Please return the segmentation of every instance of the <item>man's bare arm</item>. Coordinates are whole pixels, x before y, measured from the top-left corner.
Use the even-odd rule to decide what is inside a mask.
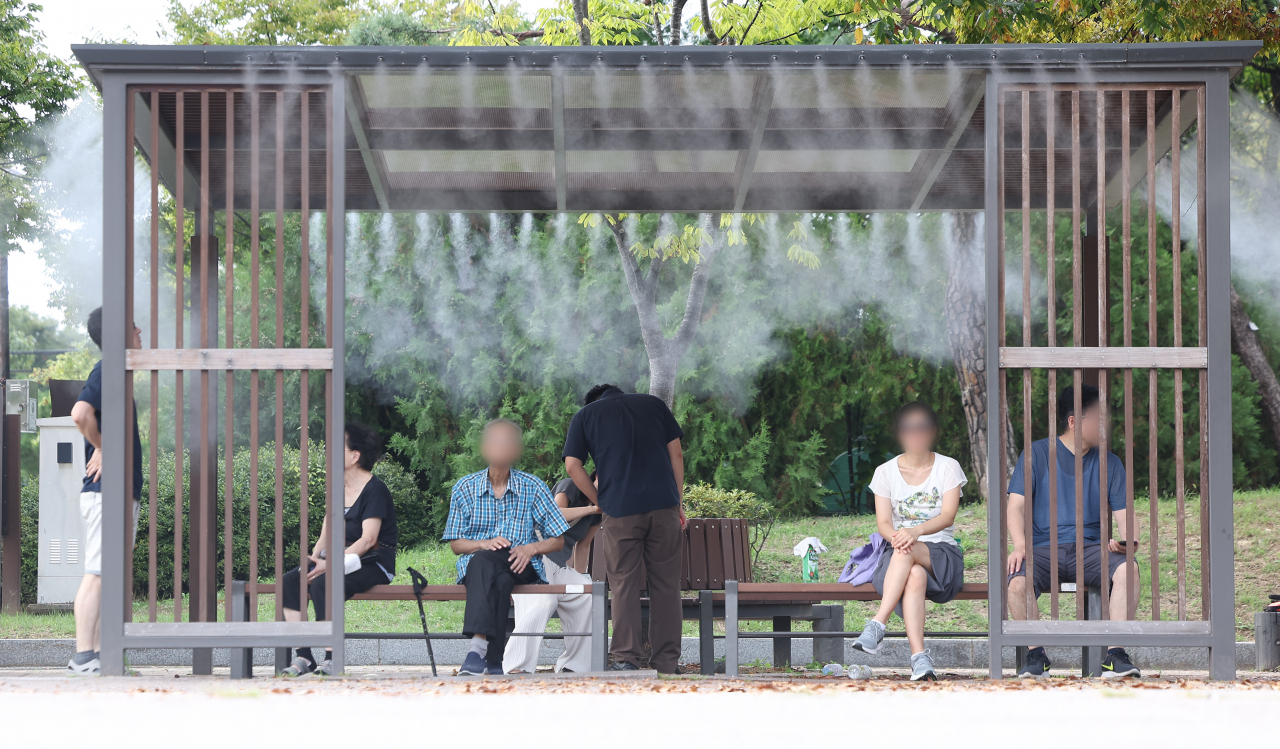
[[[576,487],[594,504],[598,504],[598,499],[596,487],[585,470],[583,462],[575,457],[565,457],[566,472],[573,481]]]
[[[73,407],[71,415],[80,432],[95,449],[101,449],[101,438],[94,407],[85,401],[77,401]]]

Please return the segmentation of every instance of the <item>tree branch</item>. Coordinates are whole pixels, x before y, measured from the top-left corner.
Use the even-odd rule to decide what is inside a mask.
[[[756,22],[764,6],[765,0],[759,0],[758,8],[750,23],[743,32],[741,36],[740,42],[745,44],[747,40],[749,32]]]
[[[624,277],[636,308],[644,344],[651,361],[659,360],[667,354],[667,342],[662,333],[661,326],[656,307],[656,284],[651,285],[641,280],[638,262],[627,248],[621,221],[616,219],[608,224],[623,264]]]
[[[709,9],[709,4],[708,0],[701,0],[701,15],[704,32],[707,37],[709,42],[713,45],[717,45],[722,43],[722,38],[715,33]]]

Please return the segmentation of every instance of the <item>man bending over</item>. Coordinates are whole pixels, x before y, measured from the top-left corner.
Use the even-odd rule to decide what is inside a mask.
[[[497,418],[485,425],[480,451],[489,468],[460,479],[453,487],[449,512],[443,536],[458,557],[457,565],[458,583],[467,586],[463,633],[471,637],[470,649],[459,672],[464,675],[501,675],[513,586],[546,582],[541,555],[562,549],[561,535],[569,528],[545,483],[539,478],[512,468],[522,454],[522,430],[515,422]]]
[[[1033,442],[1033,521],[1034,593],[1037,598],[1057,582],[1074,582],[1097,587],[1102,586],[1099,476],[1101,439],[1104,427],[1098,389],[1085,385],[1081,392],[1081,414],[1076,415],[1073,387],[1064,388],[1057,402],[1058,422],[1066,427],[1061,436],[1053,439],[1057,468],[1055,517],[1051,522],[1049,506],[1049,438]],[[1131,525],[1126,503],[1126,473],[1120,457],[1107,452],[1108,502],[1118,521],[1118,539],[1109,540],[1108,577],[1110,584],[1109,616],[1112,621],[1127,620],[1128,570],[1124,534]],[[1008,522],[1014,548],[1008,559],[1010,615],[1016,620],[1027,620],[1025,559],[1026,555],[1024,454],[1020,456],[1009,484]],[[1076,570],[1075,469],[1077,430],[1083,455],[1083,571]],[[1103,678],[1141,676],[1122,647],[1111,647],[1102,663]],[[1018,677],[1047,677],[1051,665],[1042,646],[1031,648]],[[1051,581],[1050,522],[1058,523],[1058,581]],[[1132,541],[1137,546],[1137,523]]]

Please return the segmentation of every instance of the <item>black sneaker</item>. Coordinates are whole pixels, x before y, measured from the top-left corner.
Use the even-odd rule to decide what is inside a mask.
[[[636,665],[626,661],[615,661],[608,666],[607,670],[612,671],[635,671],[639,670]]]
[[[1047,656],[1046,651],[1042,648],[1035,648],[1028,651],[1025,663],[1016,675],[1020,678],[1043,678],[1049,675],[1051,663]]]
[[[1141,672],[1131,661],[1124,648],[1114,648],[1109,650],[1102,662],[1102,679],[1112,679],[1128,677],[1141,677]]]

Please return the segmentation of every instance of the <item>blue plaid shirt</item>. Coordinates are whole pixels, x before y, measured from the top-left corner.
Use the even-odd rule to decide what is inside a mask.
[[[446,541],[459,539],[483,540],[501,536],[517,546],[537,542],[536,529],[545,538],[557,537],[566,532],[569,527],[547,486],[542,480],[530,474],[511,469],[507,489],[501,499],[495,498],[487,469],[465,476],[453,486],[449,511],[442,538]],[[472,554],[459,555],[456,565],[458,582],[464,578]],[[532,564],[540,579],[546,582],[541,555],[532,557]]]

